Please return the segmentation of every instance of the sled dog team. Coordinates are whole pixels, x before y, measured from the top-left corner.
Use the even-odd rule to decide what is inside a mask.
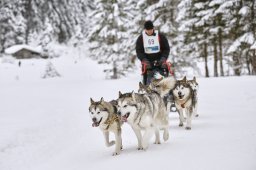
[[[99,127],[103,132],[106,146],[111,146],[115,144],[115,150],[113,155],[118,155],[122,149],[121,127],[123,123],[128,123],[132,128],[137,138],[138,145],[137,150],[146,150],[150,139],[155,133],[155,144],[161,144],[160,135],[160,131],[163,131],[163,140],[166,141],[169,139],[169,119],[168,115],[170,106],[170,102],[174,101],[176,107],[179,114],[179,126],[183,126],[184,121],[186,125],[185,129],[190,130],[192,118],[194,116],[198,116],[197,109],[197,100],[198,84],[195,77],[191,80],[187,80],[185,76],[182,80],[177,80],[172,77],[166,77],[168,78],[155,79],[148,85],[139,84],[139,88],[138,93],[133,92],[127,93],[121,93],[120,90],[118,99],[108,102],[101,98],[100,101],[94,101],[91,97],[90,100],[89,112],[93,122],[92,127]],[[109,132],[113,132],[115,136],[115,141],[109,141]],[[184,117],[183,112],[185,113],[186,117]]]

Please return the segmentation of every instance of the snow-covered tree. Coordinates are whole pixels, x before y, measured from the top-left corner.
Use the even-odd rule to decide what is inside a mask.
[[[253,60],[255,61],[255,51],[252,47],[255,42],[255,34],[256,16],[255,14],[256,6],[254,1],[246,0],[245,1],[239,0],[234,0],[232,4],[228,6],[229,14],[230,18],[227,23],[227,26],[231,28],[229,31],[229,35],[230,45],[227,51],[228,54],[232,56],[232,66],[234,70],[235,75],[241,75],[243,71],[247,70],[247,74],[255,74],[255,64]]]
[[[182,0],[178,6],[179,12],[178,10],[177,22],[179,22],[179,29],[180,34],[179,53],[181,62],[187,65],[196,65],[196,61],[201,57],[203,57],[205,65],[205,77],[209,77],[208,65],[209,45],[209,38],[210,40],[209,31],[209,23],[208,19],[212,12],[212,11],[207,8],[208,4],[208,1],[192,0]]]
[[[130,37],[127,33],[127,30],[132,27],[129,23],[131,19],[131,15],[130,17],[129,14],[128,8],[126,8],[126,0],[114,0],[110,1],[98,0],[95,3],[95,10],[91,14],[92,28],[89,34],[91,57],[97,60],[101,63],[110,65],[110,67],[106,69],[106,72],[112,72],[112,74],[109,78],[115,79],[119,77],[124,74],[127,69],[127,62],[130,58],[129,53],[127,55],[127,43]]]
[[[1,0],[0,9],[0,52],[4,52],[4,49],[14,44],[20,43],[24,43],[24,33],[25,21],[23,16],[22,15],[21,11],[16,11],[16,7],[20,4],[18,0],[14,0],[10,2],[7,0]]]
[[[46,69],[44,75],[43,74],[42,78],[45,78],[43,79],[48,78],[60,77],[61,76],[57,71],[51,62],[48,62],[46,66]]]

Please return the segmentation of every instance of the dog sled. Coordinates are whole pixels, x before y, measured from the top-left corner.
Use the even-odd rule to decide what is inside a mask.
[[[141,69],[142,81],[144,85],[146,85],[150,84],[151,80],[154,78],[156,78],[155,75],[160,74],[162,78],[163,77],[174,76],[174,71],[173,66],[171,62],[167,61],[164,64],[167,66],[164,68],[163,69],[158,61],[154,61],[152,66],[148,70],[147,63],[143,62],[140,64],[142,64]],[[177,110],[174,103],[174,98],[171,90],[167,97],[166,95],[164,98],[164,100],[167,104],[167,102],[171,102],[170,111],[172,112],[176,112]]]

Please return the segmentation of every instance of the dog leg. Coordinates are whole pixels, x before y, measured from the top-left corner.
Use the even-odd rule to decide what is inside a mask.
[[[155,131],[155,140],[154,144],[161,144],[160,139],[159,127],[158,129],[156,126]]]
[[[171,102],[169,100],[167,103],[167,110],[166,108],[168,114],[169,112],[170,114],[171,108]]]
[[[169,138],[169,128],[168,130],[169,126],[169,122],[168,118],[169,118],[167,114],[166,113],[166,118],[162,120],[162,123],[163,127],[162,125],[164,132],[163,133],[163,137],[164,141],[167,141]]]
[[[118,130],[118,131],[114,133],[115,137],[116,144],[115,148],[115,152],[112,154],[113,156],[118,155],[120,154],[121,148],[121,144],[122,146],[121,141],[121,131]]]
[[[164,141],[167,141],[169,138],[169,131],[167,126],[165,129],[164,127],[164,131],[163,136]]]
[[[148,127],[148,129],[147,127],[143,136],[142,143],[143,150],[147,150],[148,146],[148,142],[152,136],[153,132],[154,132],[154,128],[152,127]]]
[[[105,142],[106,146],[109,147],[114,145],[115,143],[115,141],[113,141],[109,142],[109,132],[108,131],[104,131],[103,134],[104,134]]]
[[[193,109],[191,108],[186,108],[187,121],[186,124],[186,130],[191,130],[191,122],[193,113]]]
[[[183,114],[183,109],[178,109],[179,117],[180,123],[179,121],[179,126],[182,127],[183,125],[184,120],[185,122]]]
[[[198,105],[199,104],[195,104],[194,113],[195,117],[198,117],[199,115],[197,111]]]
[[[143,149],[142,144],[142,137],[141,132],[138,128],[132,127],[133,130],[137,138],[138,142],[138,148],[136,149],[141,150]]]

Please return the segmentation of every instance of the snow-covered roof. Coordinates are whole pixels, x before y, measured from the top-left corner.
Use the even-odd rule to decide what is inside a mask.
[[[13,54],[23,49],[24,49],[37,53],[41,53],[42,51],[41,47],[37,46],[39,47],[33,47],[25,44],[21,44],[19,45],[14,45],[6,49],[5,48],[5,53],[8,54]]]

